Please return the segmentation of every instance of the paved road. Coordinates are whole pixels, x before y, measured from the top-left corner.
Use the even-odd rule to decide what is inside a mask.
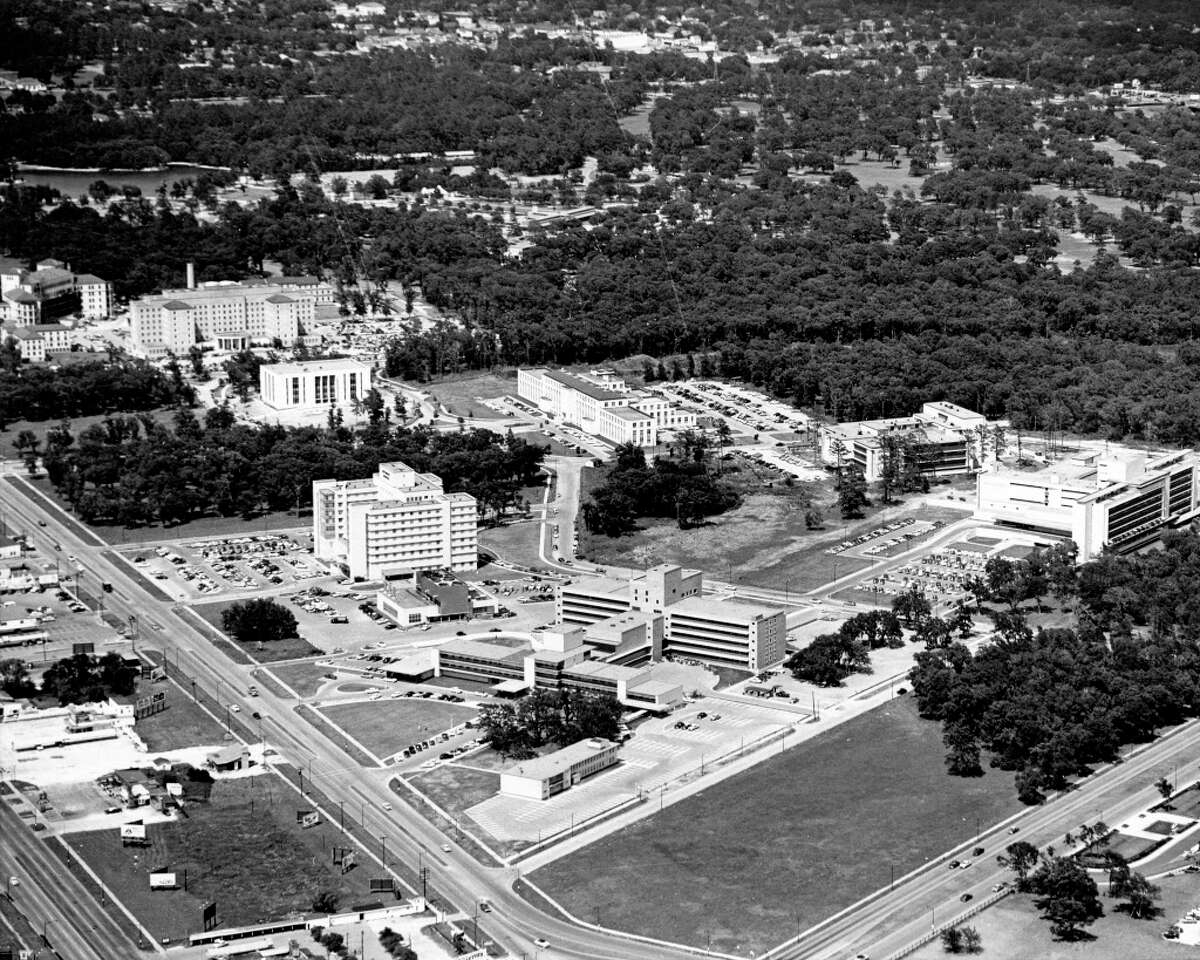
[[[141,631],[143,644],[163,649],[185,674],[195,677],[199,688],[222,704],[239,704],[244,716],[254,709],[262,714],[267,739],[332,801],[344,801],[346,812],[361,811],[365,827],[375,836],[388,836],[389,863],[396,857],[413,869],[420,862],[430,869],[429,883],[458,908],[470,914],[479,898],[490,899],[495,909],[479,922],[481,929],[517,955],[538,956],[540,952],[532,940],[544,936],[552,942],[554,956],[594,960],[672,960],[703,952],[642,943],[620,935],[596,932],[547,916],[511,891],[517,871],[483,867],[390,790],[385,772],[366,770],[351,762],[335,743],[294,713],[295,701],[279,698],[263,685],[257,698],[247,697],[253,667],[236,664],[214,649],[206,638],[175,613],[174,603],[154,598],[137,575],[122,563],[113,563],[101,548],[76,533],[73,524],[59,512],[19,496],[9,496],[11,512],[19,517],[25,530],[47,555],[55,555],[49,543],[57,539],[65,553],[74,553],[89,572],[113,583],[114,593],[107,595],[107,607],[122,618],[132,615],[159,622],[168,628],[161,632]],[[449,855],[440,849],[447,842],[453,847]],[[48,523],[44,528],[36,526],[39,516]]]
[[[21,820],[6,802],[0,808],[0,870],[5,885],[12,876],[20,880],[17,887],[8,886],[15,904],[39,933],[44,929],[49,943],[61,956],[70,960],[109,960],[137,955],[137,947],[92,899],[89,892],[47,847],[47,841],[30,829],[29,824]]]
[[[347,812],[360,810],[365,827],[375,836],[387,836],[390,856],[413,868],[420,862],[430,869],[429,882],[456,907],[471,915],[478,898],[490,898],[496,909],[480,922],[482,930],[518,955],[539,956],[532,939],[543,935],[552,943],[554,956],[593,960],[671,960],[704,952],[639,942],[549,917],[511,892],[515,871],[480,866],[450,839],[400,800],[387,786],[388,772],[365,770],[348,760],[337,746],[293,713],[294,703],[260,687],[260,698],[246,698],[252,668],[233,664],[173,612],[173,604],[155,599],[127,566],[112,563],[100,549],[65,525],[56,511],[47,511],[21,497],[10,496],[11,512],[20,515],[25,528],[50,556],[49,539],[59,539],[65,552],[74,552],[91,572],[115,584],[109,606],[121,616],[137,615],[169,626],[161,633],[142,632],[144,640],[169,652],[169,658],[217,700],[262,712],[268,739],[331,799],[345,802]],[[930,919],[946,920],[964,909],[958,897],[968,891],[979,897],[1008,872],[995,865],[994,855],[1012,839],[1004,825],[984,834],[983,844],[989,852],[966,873],[935,866],[897,884],[895,890],[803,934],[799,942],[772,953],[785,960],[840,958],[865,950],[879,957],[909,942],[929,927]],[[1059,841],[1066,831],[1099,819],[1116,824],[1147,803],[1156,776],[1174,762],[1191,760],[1200,741],[1200,724],[1190,724],[1175,734],[1146,747],[1130,759],[1095,776],[1077,790],[1019,817],[1020,837],[1040,845]],[[46,529],[35,526],[39,514],[48,521]],[[449,854],[440,849],[446,842],[453,847]],[[99,912],[89,910],[79,923]]]

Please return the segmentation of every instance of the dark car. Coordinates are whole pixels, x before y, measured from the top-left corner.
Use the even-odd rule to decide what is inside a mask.
[[[973,894],[968,892],[961,895],[960,900],[965,903],[973,899]]]

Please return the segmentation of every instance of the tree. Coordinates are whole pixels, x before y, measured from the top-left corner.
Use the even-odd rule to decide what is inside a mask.
[[[866,494],[867,485],[862,473],[854,464],[844,470],[840,486],[838,490],[838,501],[842,519],[854,519],[863,517],[863,508],[870,504]]]
[[[315,895],[312,901],[311,908],[313,912],[329,914],[336,913],[340,902],[340,896],[336,891],[327,889],[321,891]]]
[[[965,927],[962,932],[963,936],[963,947],[965,952],[972,954],[982,952],[982,936],[975,927]]]
[[[1035,896],[1035,902],[1042,911],[1043,917],[1050,921],[1052,933],[1057,940],[1072,940],[1080,938],[1082,928],[1090,924],[1103,915],[1103,908],[1099,899],[1097,886],[1084,868],[1071,857],[1046,857],[1029,879],[1029,889]]]
[[[20,659],[5,659],[0,661],[0,690],[11,697],[19,699],[33,696],[36,692],[36,687],[30,677],[28,669],[24,661]]]
[[[1130,871],[1124,881],[1121,896],[1125,902],[1116,909],[1127,912],[1132,919],[1146,919],[1154,917],[1157,913],[1156,901],[1160,891],[1158,887],[1154,885],[1142,874]],[[1110,889],[1110,895],[1116,896]]]
[[[932,607],[928,599],[915,583],[907,590],[893,598],[892,607],[893,612],[902,620],[905,626],[911,629],[915,629],[928,620],[932,615]]]
[[[784,664],[797,679],[820,686],[840,686],[845,678],[856,672],[869,673],[871,669],[868,647],[860,638],[840,633],[817,636],[810,645],[796,652]]]
[[[20,430],[13,442],[13,447],[24,461],[28,472],[31,476],[36,474],[39,453],[40,441],[31,430]]]
[[[194,376],[198,379],[206,376],[206,370],[203,356],[203,352],[199,346],[194,345],[189,348],[188,355],[189,362]]]
[[[291,611],[270,598],[254,598],[236,603],[222,611],[222,625],[226,633],[239,642],[246,643],[253,641],[267,643],[275,642],[298,636],[298,623]]]
[[[1171,781],[1164,776],[1155,781],[1154,785],[1164,800],[1169,800],[1174,791]]]
[[[963,933],[956,927],[951,927],[944,930],[941,935],[941,941],[945,952],[956,954],[961,953],[963,949]]]
[[[1026,841],[1015,841],[1007,846],[1005,853],[1009,866],[1016,872],[1018,889],[1026,890],[1029,871],[1036,865],[1039,858],[1039,851],[1034,845]]]

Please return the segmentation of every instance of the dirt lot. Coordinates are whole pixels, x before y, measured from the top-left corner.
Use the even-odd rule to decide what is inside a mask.
[[[305,831],[296,824],[296,811],[304,806],[295,793],[272,774],[220,782],[214,787],[211,802],[189,804],[187,819],[148,827],[149,847],[122,847],[116,830],[71,834],[68,841],[153,934],[178,940],[200,928],[200,905],[210,899],[216,902],[221,926],[278,918],[293,911],[309,912],[314,895],[323,890],[335,890],[346,904],[366,897],[369,868],[361,865],[342,876],[332,862],[333,847],[342,843],[337,825],[325,823]],[[149,892],[148,871],[167,866],[181,876],[187,870],[188,890]]]
[[[203,711],[191,698],[174,686],[168,686],[167,690],[169,707],[160,713],[143,718],[137,722],[135,730],[146,744],[149,752],[155,753],[202,745],[218,745],[223,742],[224,728]]]

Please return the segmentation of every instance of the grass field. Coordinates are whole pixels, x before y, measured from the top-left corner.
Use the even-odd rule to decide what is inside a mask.
[[[407,698],[396,700],[365,701],[324,707],[321,712],[364,746],[381,758],[395,753],[417,740],[422,740],[474,717],[475,710],[444,702]]]
[[[479,373],[473,373],[457,377],[447,378],[422,385],[422,389],[438,399],[451,415],[490,418],[498,416],[495,412],[479,403],[478,399],[489,399],[509,394],[516,395],[516,376],[508,377]]]
[[[25,430],[31,431],[43,446],[47,433],[59,425],[60,420],[27,421],[20,420],[9,423],[6,430],[0,430],[0,458],[5,459],[17,458],[19,455],[13,444],[18,434]],[[104,415],[70,418],[70,431],[76,438],[89,427],[109,419]],[[136,416],[148,416],[159,422],[170,422],[174,412],[173,409],[163,409],[140,414],[130,414]],[[101,356],[91,355],[89,359],[100,360]]]
[[[541,524],[535,521],[529,521],[500,527],[480,528],[478,532],[479,547],[494,551],[496,555],[505,560],[531,568],[535,568],[545,566],[538,553]]]
[[[1037,909],[1029,897],[1014,894],[968,921],[982,935],[983,957],[1037,960],[1179,960],[1194,954],[1195,949],[1162,940],[1161,933],[1200,901],[1194,879],[1187,875],[1155,881],[1161,890],[1159,905],[1163,912],[1158,918],[1135,920],[1115,911],[1115,903],[1102,895],[1106,915],[1086,929],[1095,938],[1071,943],[1053,941],[1048,922],[1040,917]],[[940,942],[935,942],[912,954],[913,960],[938,960],[947,956]]]
[[[460,815],[469,808],[491,797],[499,791],[500,779],[499,774],[461,768],[451,765],[445,765],[408,779],[410,784],[443,809],[454,815]]]
[[[729,953],[760,952],[795,933],[797,918],[807,928],[888,883],[892,866],[898,877],[974,835],[976,817],[988,825],[1019,808],[1010,774],[989,771],[981,778],[956,778],[945,775],[939,725],[919,719],[911,698],[901,697],[596,843],[538,871],[530,878],[577,916],[589,916],[598,908],[606,925],[672,941],[711,947]]]
[[[268,663],[317,655],[323,652],[300,636],[269,643],[233,644],[235,648],[240,649],[258,662]],[[221,612],[234,604],[238,600],[225,600],[192,605],[190,609],[219,632],[222,628]]]
[[[359,866],[342,876],[331,863],[333,846],[342,842],[337,825],[325,823],[305,831],[296,824],[296,811],[304,806],[294,792],[271,774],[239,780],[223,780],[215,786],[210,803],[190,803],[187,818],[147,828],[150,847],[122,847],[116,829],[69,835],[68,841],[152,933],[177,940],[200,928],[200,905],[207,900],[216,900],[220,925],[237,925],[281,917],[293,911],[309,912],[314,895],[325,889],[337,891],[345,904],[366,897],[369,868]],[[149,892],[148,870],[162,866],[188,875],[188,890]]]
[[[146,744],[149,751],[154,753],[202,745],[217,745],[223,743],[224,728],[203,711],[187,694],[172,686],[161,686],[167,693],[169,706],[166,710],[139,720],[134,729]]]
[[[828,503],[834,494],[831,481],[787,486],[779,484],[768,490],[748,487],[742,505],[696,528],[682,530],[672,521],[644,519],[638,531],[617,539],[580,533],[580,551],[596,563],[642,567],[664,562],[704,569],[712,579],[731,579],[763,587],[803,592],[821,586],[834,578],[835,558],[826,552],[827,547],[903,515],[925,520],[957,520],[967,513],[940,507],[907,507],[902,503],[883,508],[871,506],[862,519],[846,523]],[[809,531],[805,528],[803,502],[806,495],[825,507],[826,529]],[[869,562],[845,556],[837,559],[836,570],[838,577],[869,566]],[[597,471],[585,470],[584,498]]]
[[[269,671],[294,690],[302,698],[312,697],[325,681],[324,675],[330,670],[313,662],[298,662],[281,664],[271,667]]]

